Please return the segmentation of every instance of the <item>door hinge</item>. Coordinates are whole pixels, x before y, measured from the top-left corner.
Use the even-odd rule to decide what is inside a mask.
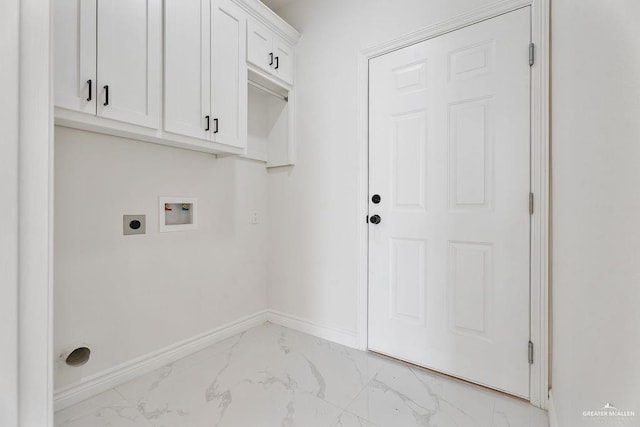
[[[366,218],[366,222],[368,225],[369,221],[369,217],[367,214]]]
[[[533,364],[534,346],[532,342],[530,341],[529,340],[528,347],[528,360],[529,364]]]
[[[534,52],[535,48],[534,43],[530,43],[529,46],[529,65],[532,66],[534,65]]]
[[[529,194],[529,211],[530,215],[533,215],[534,211],[534,195],[531,191]]]

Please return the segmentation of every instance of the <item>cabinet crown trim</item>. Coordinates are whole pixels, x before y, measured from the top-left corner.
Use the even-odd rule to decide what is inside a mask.
[[[264,4],[258,0],[231,0],[248,13],[252,17],[289,43],[293,45],[297,44],[301,37],[301,33]]]

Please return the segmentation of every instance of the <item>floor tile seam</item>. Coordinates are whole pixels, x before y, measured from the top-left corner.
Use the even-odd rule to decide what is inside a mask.
[[[311,396],[321,400],[325,402],[327,404],[339,410],[339,412],[333,423],[334,426],[337,426],[338,421],[341,419],[342,415],[346,412],[351,413],[346,410],[346,409],[341,407],[341,406],[335,404],[327,401],[316,396],[312,395]]]
[[[497,398],[493,400],[493,405],[491,419],[491,425],[494,426],[496,425],[496,414]]]
[[[133,399],[128,398],[122,393],[118,390],[118,387],[113,387],[115,388],[110,389],[117,393],[120,397],[128,403],[136,406],[137,408],[137,401],[133,401]]]
[[[376,377],[385,366],[384,364],[380,364],[382,365],[376,369],[372,375],[366,380],[364,384],[353,397],[349,401],[343,409],[344,411],[348,412],[353,415],[356,415],[347,409],[356,401],[356,400],[369,386]],[[363,418],[362,416],[358,418]]]
[[[382,370],[384,366],[382,366],[376,370],[376,371],[360,390],[349,402],[343,410],[343,414],[345,412],[350,414],[358,418],[362,419],[371,424],[377,425],[368,419],[360,416],[356,414],[349,409],[355,402],[360,396],[364,392],[365,392],[381,370]]]

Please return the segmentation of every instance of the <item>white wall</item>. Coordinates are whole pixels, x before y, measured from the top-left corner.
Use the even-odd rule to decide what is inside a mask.
[[[358,216],[359,191],[358,184],[358,171],[360,156],[357,138],[357,60],[360,51],[404,34],[443,20],[490,2],[474,0],[441,1],[437,0],[304,0],[293,3],[277,12],[304,35],[297,49],[297,131],[296,166],[290,170],[276,170],[270,174],[269,184],[272,225],[271,236],[273,248],[270,252],[269,303],[271,308],[303,318],[320,325],[353,333],[357,333],[357,289],[359,254],[357,227],[366,219]]]
[[[267,175],[264,163],[232,158],[216,159],[211,155],[58,127],[55,134],[55,356],[78,344],[87,344],[92,350],[90,363],[80,368],[68,368],[62,363],[56,363],[56,389],[76,383],[82,378],[215,328],[266,308],[267,192]],[[158,233],[158,196],[183,196],[199,198],[199,229],[194,231]],[[122,214],[147,214],[147,234],[142,236],[122,236]],[[261,213],[261,224],[250,225],[250,213],[254,209]]]
[[[553,73],[552,89],[553,201],[553,385],[554,400],[560,427],[594,425],[582,417],[582,411],[599,409],[609,401],[622,410],[635,410],[636,419],[619,425],[640,425],[640,226],[640,94],[640,4],[635,0],[552,1]]]
[[[3,132],[0,148],[0,194],[5,203],[0,213],[0,340],[3,344],[0,352],[0,426],[16,426],[18,422],[18,169],[19,123],[18,109],[19,101],[19,33],[20,27],[19,4],[17,0],[3,2],[0,26],[4,34],[0,39],[0,55],[3,59],[3,64],[0,68],[0,106],[0,128]]]

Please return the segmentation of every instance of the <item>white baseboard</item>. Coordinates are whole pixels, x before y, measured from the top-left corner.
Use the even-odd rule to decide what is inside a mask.
[[[359,349],[359,344],[357,334],[352,332],[337,329],[316,324],[316,323],[274,310],[267,310],[267,320],[273,323],[277,324],[330,341],[349,347]]]
[[[548,410],[548,414],[550,425],[550,427],[559,427],[557,416],[556,403],[555,403],[552,391],[551,389],[549,392]]]
[[[80,382],[55,391],[54,396],[54,410],[58,411],[96,395],[123,384],[129,381],[187,356],[232,336],[262,324],[267,321],[343,345],[354,348],[358,348],[358,336],[354,333],[320,325],[310,321],[280,312],[272,310],[264,310],[189,339],[174,344],[121,364],[109,369],[84,378]]]
[[[232,322],[200,335],[171,345],[156,351],[85,378],[79,383],[54,391],[54,410],[57,411],[115,387],[189,355],[232,336],[264,323],[268,320],[268,311],[264,310]]]

